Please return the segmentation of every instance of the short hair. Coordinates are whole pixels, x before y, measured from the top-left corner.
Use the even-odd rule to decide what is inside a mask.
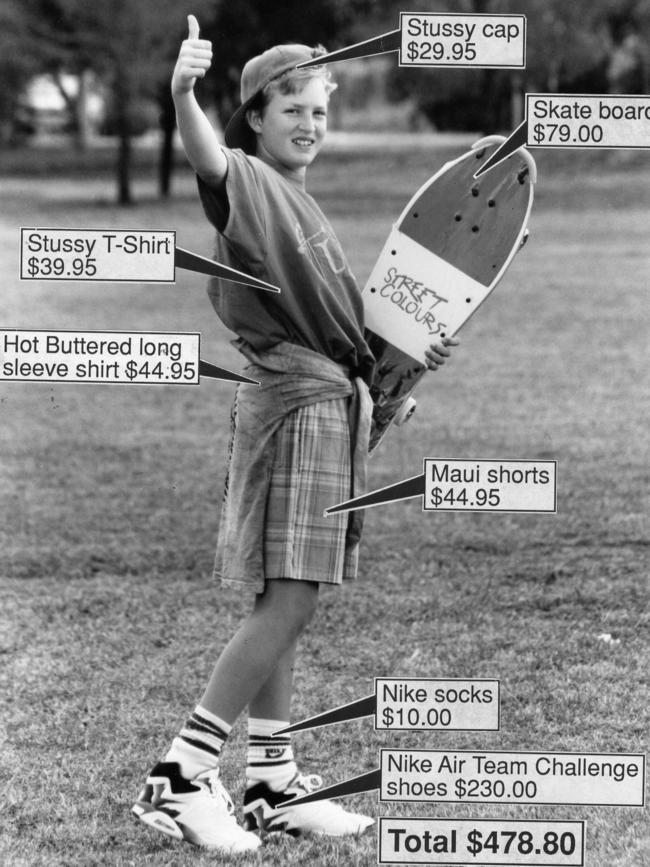
[[[311,79],[319,79],[323,80],[327,97],[337,88],[337,84],[333,81],[330,71],[325,65],[311,67],[290,69],[268,83],[252,100],[247,112],[263,113],[275,93],[286,95],[300,93]]]

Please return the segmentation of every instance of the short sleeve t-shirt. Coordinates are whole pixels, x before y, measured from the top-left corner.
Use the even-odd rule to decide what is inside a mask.
[[[364,337],[363,306],[360,291],[332,228],[313,198],[298,184],[262,161],[239,150],[225,150],[228,166],[225,184],[218,188],[210,187],[199,178],[199,191],[206,216],[217,229],[215,260],[281,287],[281,293],[277,294],[216,278],[211,279],[208,292],[214,308],[225,325],[257,351],[265,350],[283,341],[297,343],[351,368],[353,373],[368,378],[374,359]]]

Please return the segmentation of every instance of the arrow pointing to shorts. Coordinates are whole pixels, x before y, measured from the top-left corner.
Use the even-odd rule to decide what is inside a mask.
[[[362,496],[331,507],[325,510],[324,515],[327,515],[364,508],[425,495],[425,477],[424,473],[383,488]]]

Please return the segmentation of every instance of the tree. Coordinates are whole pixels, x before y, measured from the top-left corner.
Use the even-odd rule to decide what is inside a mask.
[[[23,0],[22,13],[26,22],[30,49],[35,52],[43,69],[81,71],[92,68],[103,81],[109,91],[113,126],[118,139],[116,170],[119,204],[132,203],[131,180],[132,149],[131,140],[147,100],[156,100],[162,81],[170,79],[174,58],[186,27],[186,19],[176,0],[114,0],[110,3],[89,4],[83,0]],[[194,0],[193,5],[199,14],[213,8],[213,0]]]
[[[67,107],[75,134],[77,146],[82,149],[86,143],[87,123],[85,99],[87,92],[87,75],[93,63],[79,39],[72,22],[67,20],[60,3],[55,0],[27,0],[19,6],[18,13],[13,19],[20,21],[22,38],[16,42],[19,50],[31,58],[33,74],[47,74],[57,87]],[[64,74],[75,75],[79,84],[77,94],[70,93],[63,84]]]
[[[267,4],[262,0],[240,0],[236,3],[213,2],[211,17],[202,17],[194,6],[201,28],[201,36],[213,42],[213,60],[210,72],[197,91],[197,97],[203,104],[211,103],[225,122],[239,104],[240,73],[246,61],[275,44],[294,42],[312,44],[325,42],[329,48],[341,47],[361,15],[375,7],[377,0],[302,0],[283,0],[279,3]],[[162,195],[168,195],[172,166],[172,139],[175,126],[175,116],[166,81],[159,93],[161,123],[164,133],[160,167],[160,187]]]
[[[513,127],[519,119],[510,117],[511,107],[523,91],[536,92],[603,92],[609,89],[608,70],[613,49],[622,26],[632,24],[647,53],[650,11],[646,0],[503,0],[462,0],[437,7],[437,11],[495,14],[502,13],[525,14],[527,19],[527,64],[525,70],[487,70],[455,68],[441,69],[397,69],[391,80],[394,97],[399,98],[409,95],[414,97],[422,112],[439,126],[483,130]],[[396,21],[399,4],[393,3]],[[420,3],[420,9],[426,12],[426,4]],[[410,4],[415,12],[417,4]]]
[[[38,70],[38,63],[33,54],[25,51],[24,47],[28,40],[27,23],[19,0],[6,0],[0,8],[0,80],[2,84],[0,91],[0,143],[13,144],[20,135],[18,113],[21,99],[28,83]]]
[[[92,69],[110,94],[110,125],[119,140],[116,169],[119,203],[131,203],[131,142],[133,134],[142,120],[145,104],[158,103],[163,133],[160,172],[161,191],[168,190],[172,164],[173,112],[168,93],[168,85],[178,48],[186,32],[186,10],[180,9],[177,0],[114,0],[92,4],[82,0],[5,0],[22,24],[17,55],[34,59],[28,71],[15,66],[15,74],[23,80],[37,70],[50,73],[56,80],[65,71],[80,75]],[[199,19],[204,37],[213,39],[215,53],[213,69],[199,94],[203,101],[213,99],[222,112],[230,113],[238,102],[239,72],[248,58],[274,44],[287,41],[326,42],[333,48],[344,38],[341,34],[364,12],[374,7],[378,0],[285,0],[277,4],[266,4],[261,0],[240,0],[236,3],[224,3],[220,0],[192,0],[192,11]],[[70,94],[64,94],[73,107]]]
[[[238,0],[238,3],[222,3],[213,22],[204,28],[205,36],[213,41],[214,58],[211,71],[206,84],[221,116],[227,119],[239,104],[239,86],[241,69],[248,59],[276,44],[295,42],[312,45],[322,43],[330,50],[344,46],[357,21],[375,7],[376,0],[283,0],[275,3],[266,3],[262,0]]]

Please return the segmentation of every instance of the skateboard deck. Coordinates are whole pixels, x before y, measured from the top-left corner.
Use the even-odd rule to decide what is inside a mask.
[[[410,395],[427,369],[424,352],[430,345],[455,334],[494,289],[526,237],[526,227],[532,203],[536,169],[532,156],[524,147],[477,180],[472,175],[505,139],[497,135],[478,140],[471,150],[445,165],[415,193],[395,224],[363,290],[366,337],[377,362],[370,390],[374,405],[369,451],[373,452],[392,423],[402,424],[412,413],[416,405]]]

